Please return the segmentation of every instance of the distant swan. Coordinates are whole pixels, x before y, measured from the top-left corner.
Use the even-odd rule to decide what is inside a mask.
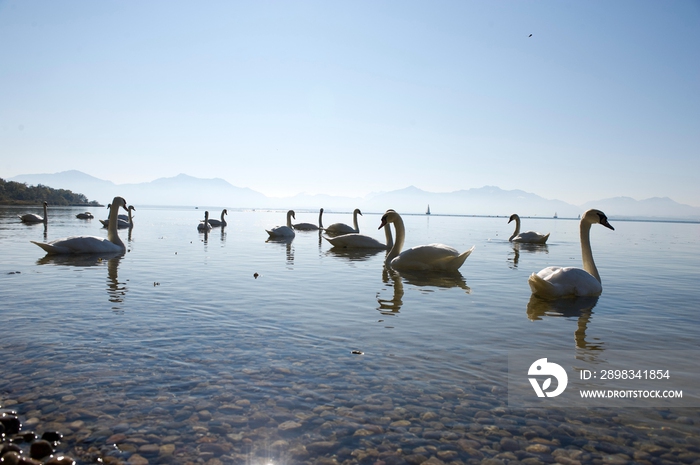
[[[92,236],[73,236],[52,241],[48,243],[31,242],[40,247],[49,254],[70,254],[93,253],[123,253],[126,248],[118,235],[117,222],[118,208],[121,207],[127,209],[125,200],[121,197],[115,197],[112,203],[113,207],[110,211],[110,226],[108,230],[107,238]]]
[[[330,238],[323,236],[327,241],[331,243],[334,248],[373,249],[381,249],[388,250],[392,248],[393,244],[393,239],[390,226],[385,228],[384,227],[386,243],[383,243],[372,237],[357,233],[352,233]]]
[[[586,212],[580,221],[580,238],[582,254],[583,269],[571,267],[548,267],[530,276],[528,283],[534,295],[546,299],[553,299],[565,297],[588,296],[599,296],[602,292],[601,279],[593,259],[590,241],[590,229],[592,224],[600,224],[612,230],[615,230],[608,222],[607,216],[601,211],[592,209]]]
[[[18,215],[22,222],[34,224],[35,223],[47,223],[48,219],[47,213],[47,209],[48,203],[44,200],[43,205],[44,216],[42,217],[36,214],[31,213],[31,214]]]
[[[224,209],[221,214],[221,219],[219,220],[213,219],[209,219],[208,222],[212,227],[223,227],[227,226],[227,222],[225,221],[224,216],[227,215],[227,211],[228,210]]]
[[[355,209],[353,213],[353,222],[354,228],[346,224],[342,223],[335,223],[325,228],[326,233],[332,236],[336,236],[344,234],[359,233],[359,229],[357,219],[357,214],[362,215],[360,209]]]
[[[198,224],[197,226],[197,230],[201,232],[207,232],[211,230],[212,226],[209,222],[209,212],[205,210],[205,219]]]
[[[389,210],[382,216],[380,228],[389,227],[389,223],[393,223],[396,230],[396,239],[385,260],[385,264],[398,271],[407,270],[455,271],[460,268],[466,259],[474,251],[474,246],[462,253],[451,247],[441,244],[423,245],[411,248],[401,252],[405,237],[405,228],[401,216],[393,210]]]
[[[81,219],[92,219],[95,217],[89,212],[83,212],[85,213],[80,213],[76,214],[76,218]]]
[[[117,216],[117,225],[118,229],[129,229],[133,228],[134,224],[133,222],[132,211],[135,211],[135,206],[131,205],[127,208],[128,215],[121,214]],[[99,220],[104,228],[108,228],[110,220],[109,218],[106,220]],[[112,204],[108,204],[108,208],[111,210]],[[110,216],[111,219],[111,213]]]
[[[291,218],[295,218],[295,213],[292,209],[287,212],[287,222],[286,226],[279,226],[275,227],[270,230],[266,230],[270,238],[291,238],[295,236],[295,232],[292,228]]]
[[[315,225],[311,223],[298,223],[293,225],[293,228],[297,230],[316,230],[323,229],[322,220],[322,216],[324,211],[322,207],[319,213],[318,226]]]
[[[520,218],[516,213],[510,216],[508,223],[515,221],[516,225],[514,232],[509,239],[509,241],[514,242],[524,243],[539,244],[545,244],[550,234],[548,233],[544,235],[537,232],[531,231],[520,233],[520,226],[521,222]]]

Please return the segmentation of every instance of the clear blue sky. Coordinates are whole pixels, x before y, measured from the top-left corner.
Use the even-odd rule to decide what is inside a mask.
[[[183,173],[202,178],[220,177],[237,186],[251,188],[271,196],[286,196],[301,192],[356,196],[414,185],[437,193],[493,185],[506,189],[519,189],[576,204],[618,195],[643,199],[660,195],[700,207],[700,2],[696,1],[354,1],[24,1],[0,1],[0,177],[77,169],[114,183],[141,182]]]

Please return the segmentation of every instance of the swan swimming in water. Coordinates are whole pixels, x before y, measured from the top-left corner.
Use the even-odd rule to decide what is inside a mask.
[[[325,209],[321,208],[319,213],[318,226],[315,225],[311,223],[298,223],[293,225],[293,228],[297,230],[322,230],[323,228],[322,221],[322,217],[324,210]]]
[[[224,216],[227,215],[227,209],[223,209],[221,213],[221,219],[219,220],[213,219],[209,219],[208,222],[212,227],[225,227],[227,226],[227,222],[225,220]]]
[[[209,212],[205,210],[205,219],[198,224],[197,226],[197,230],[201,232],[207,232],[211,230],[212,226],[209,222]]]
[[[40,247],[49,254],[70,254],[93,253],[121,253],[125,252],[126,248],[118,235],[117,222],[118,208],[121,207],[127,210],[126,201],[121,197],[115,197],[112,203],[113,208],[110,209],[110,222],[111,226],[108,227],[108,234],[106,239],[101,237],[91,236],[73,236],[52,241],[48,243],[31,242]]]
[[[292,227],[291,219],[295,217],[295,213],[292,209],[287,212],[287,224],[284,226],[279,226],[275,227],[270,230],[266,230],[270,238],[290,238],[295,237],[295,233]]]
[[[546,299],[554,299],[566,297],[589,296],[599,296],[602,292],[601,279],[593,259],[590,241],[590,229],[592,224],[600,224],[614,231],[605,214],[601,210],[591,209],[584,214],[580,221],[580,240],[582,253],[583,269],[572,267],[548,267],[529,277],[528,283],[535,296]]]
[[[336,223],[332,224],[325,229],[326,233],[332,236],[336,236],[344,234],[359,233],[359,228],[357,220],[357,214],[362,215],[362,214],[359,208],[354,210],[353,215],[353,223],[354,227],[350,227],[349,225],[342,223]]]
[[[462,253],[451,247],[441,244],[421,245],[402,251],[405,235],[405,228],[401,216],[393,210],[388,210],[382,217],[379,228],[390,227],[388,223],[393,223],[396,230],[396,239],[385,260],[386,265],[396,270],[435,271],[457,271],[475,248],[474,246]]]
[[[531,231],[520,233],[520,226],[521,222],[520,218],[516,213],[510,216],[508,223],[514,221],[516,222],[516,226],[513,234],[510,236],[509,241],[514,242],[522,243],[539,244],[545,244],[550,234],[548,233],[545,235],[537,232]]]
[[[89,212],[82,212],[84,213],[80,213],[76,214],[76,218],[81,219],[92,219],[95,217]]]
[[[377,249],[390,250],[393,245],[393,239],[390,227],[384,227],[386,243],[383,243],[372,237],[363,234],[355,233],[346,234],[331,238],[323,236],[334,248],[370,249]]]
[[[48,203],[44,200],[43,205],[44,216],[42,217],[36,214],[31,213],[31,214],[18,215],[18,216],[22,222],[27,223],[33,224],[38,223],[47,223],[48,219],[47,212]]]

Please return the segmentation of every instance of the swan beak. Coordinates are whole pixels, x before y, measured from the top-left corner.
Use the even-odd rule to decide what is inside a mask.
[[[386,225],[387,223],[386,219],[384,218],[382,218],[380,226],[377,228],[380,229]]]
[[[614,227],[610,225],[607,219],[602,219],[600,223],[601,224],[606,227],[612,230],[614,230]]]
[[[511,217],[508,222],[508,224],[513,221],[513,218]]]

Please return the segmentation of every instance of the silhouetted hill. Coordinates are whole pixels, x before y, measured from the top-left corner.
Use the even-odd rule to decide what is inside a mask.
[[[653,198],[640,201],[627,197],[598,200],[578,206],[554,199],[548,199],[520,190],[504,190],[493,185],[444,193],[428,192],[413,186],[389,192],[377,192],[362,198],[304,194],[283,198],[272,198],[248,188],[237,187],[220,178],[207,179],[197,178],[183,174],[168,178],[161,178],[145,183],[117,185],[74,170],[59,173],[15,176],[12,180],[33,184],[41,184],[81,192],[88,197],[107,203],[116,195],[124,196],[131,205],[175,205],[208,206],[235,208],[263,208],[313,210],[323,207],[328,211],[351,211],[355,208],[360,208],[365,212],[382,212],[390,208],[405,214],[423,214],[429,204],[433,214],[446,214],[508,216],[514,212],[522,216],[552,217],[555,213],[561,218],[574,218],[591,208],[602,209],[609,217],[630,218],[667,219],[700,221],[700,208],[680,204],[668,198]]]

